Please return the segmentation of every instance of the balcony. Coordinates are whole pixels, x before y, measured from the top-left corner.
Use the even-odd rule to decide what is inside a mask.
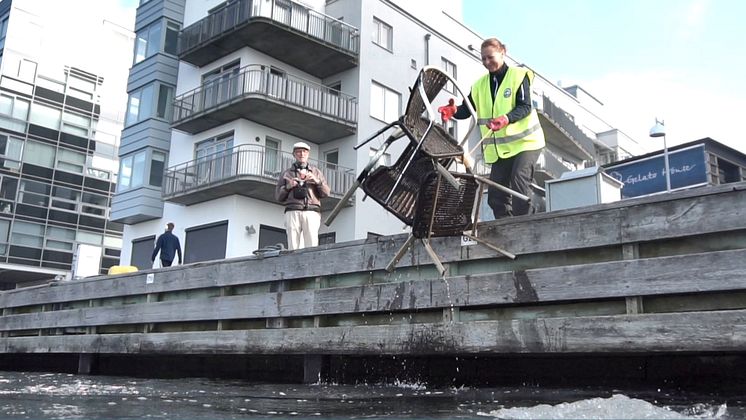
[[[589,160],[595,160],[595,146],[594,141],[579,128],[566,112],[556,105],[547,97],[543,95],[543,107],[539,111],[541,125],[545,135],[546,141],[553,144],[571,156],[578,161]]]
[[[317,83],[286,74],[279,74],[264,65],[249,65],[237,72],[210,82],[175,98],[173,128],[194,134],[240,118],[248,119],[318,144],[354,134],[357,127],[357,99]]]
[[[241,48],[247,46],[260,51],[314,76],[323,78],[357,66],[359,51],[359,30],[343,22],[315,11],[298,3],[288,0],[238,0],[182,30],[179,35],[179,59],[200,67]]]
[[[168,168],[164,174],[163,197],[165,201],[185,205],[191,205],[235,194],[241,195],[277,204],[274,197],[275,185],[282,171],[291,166],[295,160],[291,153],[282,152],[257,145],[240,145],[229,150]],[[331,190],[330,197],[322,199],[322,209],[331,210],[339,201],[355,180],[354,170],[326,162],[310,160],[310,163],[320,169],[326,178]]]

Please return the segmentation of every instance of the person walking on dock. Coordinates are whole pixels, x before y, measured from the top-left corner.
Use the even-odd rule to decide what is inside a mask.
[[[488,72],[474,83],[468,98],[476,110],[481,133],[483,140],[482,147],[484,162],[491,165],[490,179],[495,182],[526,196],[531,196],[531,185],[533,178],[535,165],[545,144],[544,135],[536,111],[532,106],[530,84],[534,76],[530,69],[523,67],[509,67],[505,61],[506,46],[496,38],[488,38],[481,44],[481,61]],[[531,209],[528,203],[494,187],[488,189],[488,202],[496,219],[516,215],[528,214]],[[443,120],[468,118],[470,113],[466,104],[456,107],[453,103],[438,108]]]
[[[178,264],[182,265],[182,251],[178,237],[172,233],[174,227],[174,223],[170,222],[166,224],[166,231],[158,237],[156,244],[151,257],[151,261],[155,261],[156,256],[160,253],[161,267],[169,267],[172,265],[175,255],[178,255]]]
[[[330,188],[322,172],[316,167],[308,164],[310,150],[310,146],[302,141],[293,145],[293,155],[296,161],[281,174],[276,185],[275,196],[276,200],[285,205],[285,224],[289,250],[318,246],[318,233],[321,221],[321,204],[320,199],[329,196]]]

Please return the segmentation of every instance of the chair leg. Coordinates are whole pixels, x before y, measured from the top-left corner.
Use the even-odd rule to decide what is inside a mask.
[[[429,255],[431,259],[437,268],[442,278],[445,275],[446,271],[445,267],[442,264],[438,256],[435,252],[430,243],[428,239],[422,239],[423,246]]]
[[[330,226],[333,221],[347,202],[350,199],[361,183],[359,180],[356,180],[337,204],[328,216],[324,223],[326,226]]]
[[[511,259],[515,259],[516,257],[515,255],[494,245],[475,236],[470,234],[464,233],[464,236],[481,244]]]
[[[403,257],[407,250],[415,239],[413,235],[410,234],[406,241],[400,248],[392,259],[386,267],[385,270],[388,272],[393,272],[399,260]]]

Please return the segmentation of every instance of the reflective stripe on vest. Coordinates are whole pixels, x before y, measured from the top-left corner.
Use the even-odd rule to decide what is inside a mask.
[[[516,122],[511,122],[508,126],[497,132],[492,132],[486,125],[489,120],[508,113],[515,107],[516,99],[516,94],[520,89],[523,80],[528,74],[529,82],[533,80],[533,72],[525,68],[509,67],[501,84],[497,87],[494,102],[490,90],[490,73],[476,81],[472,88],[471,94],[475,104],[481,133],[484,138],[491,133],[491,137],[485,140],[482,147],[485,163],[493,163],[501,158],[509,158],[523,151],[540,149],[545,146],[544,136],[536,111],[532,109],[528,116]]]

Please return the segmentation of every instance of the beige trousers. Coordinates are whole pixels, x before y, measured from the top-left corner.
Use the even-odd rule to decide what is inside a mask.
[[[318,245],[318,233],[321,222],[321,213],[313,211],[298,211],[292,210],[285,212],[285,224],[288,242],[288,249],[293,250],[308,247],[313,247]]]

